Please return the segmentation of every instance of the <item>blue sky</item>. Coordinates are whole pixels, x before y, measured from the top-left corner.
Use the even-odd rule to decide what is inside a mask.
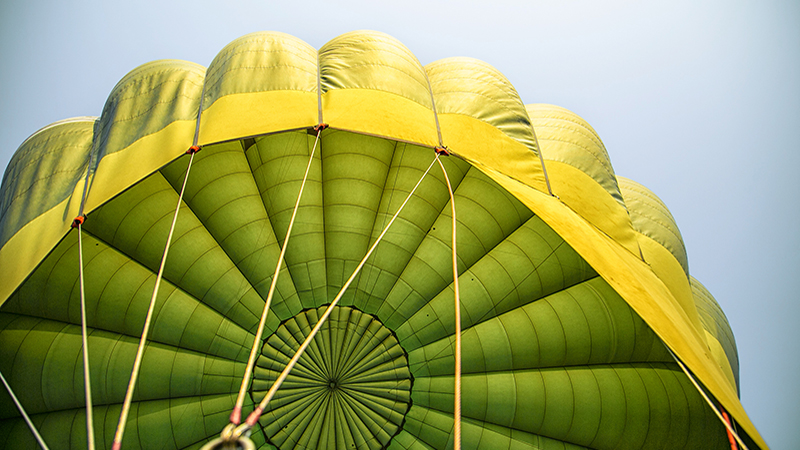
[[[797,380],[800,369],[800,270],[800,176],[800,148],[796,134],[800,121],[800,1],[605,1],[571,0],[556,2],[510,1],[302,2],[232,1],[227,4],[203,1],[83,2],[30,0],[10,0],[0,3],[0,167],[4,167],[19,144],[40,127],[67,117],[100,114],[107,95],[124,74],[143,63],[158,59],[183,59],[206,65],[231,40],[253,31],[274,30],[295,35],[317,48],[342,33],[358,29],[373,29],[391,34],[412,50],[423,64],[451,56],[469,56],[489,62],[507,76],[526,103],[553,103],[574,111],[590,123],[604,141],[617,174],[631,178],[654,190],[671,209],[686,242],[691,273],[708,287],[725,310],[736,336],[740,356],[742,403],[772,449],[800,448],[800,389]]]

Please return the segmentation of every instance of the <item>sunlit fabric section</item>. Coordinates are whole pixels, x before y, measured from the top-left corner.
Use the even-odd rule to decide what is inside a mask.
[[[372,31],[357,31],[342,35],[325,44],[319,51],[319,68],[323,121],[335,128],[388,137],[403,141],[433,146],[438,144],[436,125],[429,86],[425,71],[415,56],[400,42],[385,34]]]
[[[207,69],[181,61],[157,61],[133,70],[114,88],[99,119],[75,119],[43,128],[23,144],[6,172],[0,194],[0,368],[52,448],[85,448],[77,229],[69,229],[79,210],[88,169],[88,192],[82,238],[97,447],[109,449],[173,214],[179,212],[122,448],[198,448],[221,433],[231,412],[312,148],[315,152],[266,321],[257,373],[243,410],[246,415],[353,272],[416,183],[421,184],[343,296],[333,315],[250,436],[258,448],[449,448],[453,443],[454,281],[452,277],[451,205],[457,212],[457,253],[463,333],[462,448],[556,449],[677,448],[730,449],[725,430],[666,348],[683,360],[715,400],[728,410],[749,448],[767,448],[736,397],[738,362],[733,335],[713,296],[689,278],[686,251],[674,220],[660,200],[640,185],[615,177],[602,142],[582,118],[556,107],[524,104],[509,81],[487,64],[464,57],[422,66],[405,46],[383,33],[360,30],[332,40],[318,52],[298,39],[279,33],[252,33],[229,44]],[[36,445],[6,393],[0,393],[0,448],[24,448]],[[432,170],[420,181],[442,143],[452,154],[440,158],[454,189],[453,206],[441,170]],[[199,142],[181,203],[178,198],[190,159],[184,152]],[[554,191],[547,190],[540,150]]]
[[[550,105],[536,104],[525,106],[536,134],[552,191],[561,201],[629,251],[632,255],[639,256],[640,251],[628,211],[617,186],[616,178],[604,145],[593,129],[582,118],[566,109]]]
[[[689,270],[687,252],[679,229],[674,218],[665,204],[651,191],[637,182],[624,177],[616,177],[636,231],[655,241],[668,250],[681,266],[688,277]]]
[[[427,65],[425,69],[430,79],[437,105],[437,111],[442,114],[457,114],[475,118],[491,125],[513,139],[519,142],[534,153],[538,151],[526,110],[516,90],[504,75],[485,62],[471,58],[462,57],[443,59]]]
[[[712,354],[724,370],[727,365],[735,381],[735,386],[738,392],[739,386],[739,358],[734,335],[727,318],[716,300],[705,287],[692,276],[691,281],[692,289],[699,316],[704,328],[719,345],[720,349],[712,348]],[[711,345],[713,340],[709,339]],[[724,354],[718,351],[722,350]]]
[[[260,32],[246,35],[228,44],[214,59],[208,67],[205,81],[199,142],[205,144],[289,129],[311,126],[318,122],[317,99],[317,53],[315,49],[300,39],[279,32]]]
[[[700,321],[688,276],[688,260],[684,244],[676,222],[664,203],[650,190],[638,183],[623,177],[618,177],[619,186],[629,212],[633,226],[637,233],[639,248],[645,261],[668,288],[696,330],[702,334],[704,329]]]
[[[545,160],[562,162],[571,165],[587,174],[607,191],[621,206],[625,206],[617,184],[617,180],[606,149],[596,132],[588,123],[576,114],[564,108],[547,104],[531,104],[526,107],[540,144],[548,150],[542,154]]]

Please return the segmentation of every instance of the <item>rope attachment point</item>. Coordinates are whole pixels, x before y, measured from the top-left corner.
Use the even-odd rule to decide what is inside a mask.
[[[449,149],[445,146],[438,146],[434,148],[434,150],[438,155],[443,156],[447,156],[451,155]]]
[[[196,153],[200,151],[200,147],[197,145],[193,145],[184,153],[191,155]]]
[[[71,228],[77,228],[84,223],[86,218],[85,215],[81,215],[76,217],[73,221],[71,225]]]

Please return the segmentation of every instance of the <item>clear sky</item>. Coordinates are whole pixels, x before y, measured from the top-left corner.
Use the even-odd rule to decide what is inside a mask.
[[[526,103],[553,103],[574,111],[590,123],[604,141],[617,174],[631,178],[652,189],[672,210],[686,242],[691,273],[711,291],[726,313],[736,337],[741,363],[741,398],[747,412],[772,449],[800,449],[800,295],[800,176],[800,138],[800,2],[795,0],[627,1],[568,0],[555,2],[519,1],[303,1],[194,1],[90,1],[3,0],[0,5],[0,167],[4,167],[20,143],[40,127],[68,117],[100,114],[107,95],[124,74],[143,63],[158,59],[184,59],[207,66],[219,50],[235,38],[254,31],[273,30],[289,33],[318,48],[341,33],[368,28],[388,33],[404,43],[425,64],[450,56],[469,56],[489,62],[508,77]]]

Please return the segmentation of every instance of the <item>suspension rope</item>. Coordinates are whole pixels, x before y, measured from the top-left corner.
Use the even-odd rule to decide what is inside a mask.
[[[123,436],[132,399],[133,394],[137,380],[147,338],[152,319],[153,312],[169,249],[176,223],[195,153],[199,151],[199,147],[195,144],[187,152],[190,156],[185,176],[175,211],[170,228],[153,291],[133,367],[116,431],[112,447],[112,450],[120,450]]]
[[[228,425],[222,434],[222,439],[229,442],[248,435],[253,426],[257,423],[262,413],[306,349],[351,284],[386,233],[427,175],[432,167],[439,159],[438,153],[422,176],[393,216],[344,285],[320,318],[315,326],[264,397],[244,423],[235,428]]]
[[[255,363],[259,346],[262,336],[271,302],[273,298],[276,287],[279,274],[289,241],[293,226],[316,150],[320,137],[321,131],[328,126],[321,123],[314,128],[317,132],[316,137],[305,171],[283,244],[264,306],[249,358],[239,391],[236,403],[233,411],[230,417],[230,423],[237,425],[241,422],[241,413],[248,384],[250,380]]]
[[[83,255],[82,248],[82,226],[85,220],[85,205],[87,197],[92,163],[94,158],[94,144],[89,158],[79,210],[79,214],[73,221],[71,228],[77,228],[78,238],[79,274],[80,292],[82,348],[83,360],[84,381],[86,412],[87,446],[87,450],[95,450],[95,444],[93,420],[93,404],[91,394],[91,385],[89,361],[88,346],[88,335],[86,319],[85,283]]]
[[[81,213],[73,222],[72,227],[77,228],[78,236],[79,275],[80,293],[81,317],[82,346],[84,373],[84,381],[86,412],[87,446],[88,450],[95,450],[95,445],[93,419],[93,408],[91,392],[91,385],[89,363],[88,340],[86,313],[85,288],[84,277],[84,266],[82,248],[82,227],[85,217],[82,210]]]
[[[455,347],[454,351],[455,357],[454,400],[454,442],[453,446],[454,450],[460,450],[461,446],[461,334],[460,301],[456,241],[456,216],[454,194],[450,181],[444,166],[438,156],[436,160],[438,162],[444,175],[450,197],[452,220],[452,259],[454,286],[455,334]],[[442,154],[442,150],[437,150],[437,155]]]
[[[17,408],[20,412],[24,420],[30,429],[38,443],[43,450],[49,450],[43,439],[37,430],[35,426],[26,412],[24,408],[14,393],[11,387],[0,371],[0,379],[6,388]]]
[[[705,392],[686,367],[665,343],[665,346],[674,359],[681,368],[704,399],[725,427],[728,433],[729,439],[733,436],[737,442],[741,445],[742,449],[749,450],[746,444],[741,439],[736,431],[732,428],[731,424],[727,421],[709,398]]]

